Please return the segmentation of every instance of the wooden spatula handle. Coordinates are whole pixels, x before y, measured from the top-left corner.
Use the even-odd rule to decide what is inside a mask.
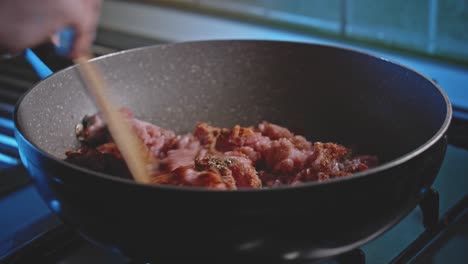
[[[129,169],[135,180],[140,183],[150,183],[150,170],[148,162],[149,158],[147,150],[141,141],[137,136],[129,123],[118,110],[118,108],[112,103],[107,91],[105,83],[99,68],[92,63],[88,62],[89,57],[81,57],[75,60],[82,77],[84,79],[87,88],[93,97],[107,124],[109,131],[122,155]]]

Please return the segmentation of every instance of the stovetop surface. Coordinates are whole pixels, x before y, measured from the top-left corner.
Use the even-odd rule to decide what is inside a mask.
[[[17,262],[7,259],[11,263],[22,263],[39,262],[68,264],[75,263],[131,263],[118,253],[105,251],[77,237],[73,231],[67,229],[51,212],[36,191],[25,171],[20,164],[13,136],[13,126],[11,119],[14,102],[38,79],[27,64],[21,58],[6,62],[0,60],[0,262],[5,255],[15,253],[22,258],[16,258]],[[429,231],[422,226],[422,214],[420,209],[416,208],[398,224],[381,236],[365,245],[361,248],[365,255],[366,263],[427,263],[466,263],[468,259],[468,202],[467,198],[468,182],[468,149],[456,146],[452,143],[448,148],[446,156],[440,172],[433,186],[440,194],[440,224]],[[107,37],[108,32],[103,32],[100,36],[106,36],[105,45],[96,45],[97,50],[107,52],[115,51]],[[55,62],[56,70],[67,65],[64,61]],[[134,46],[141,46],[149,43],[140,39]],[[335,263],[334,259],[325,263]],[[464,129],[453,130],[458,132]]]
[[[468,258],[468,206],[465,195],[468,188],[468,182],[464,174],[468,169],[468,151],[454,146],[449,146],[446,157],[441,170],[433,186],[440,193],[440,216],[444,215],[465,197],[465,209],[458,216],[457,223],[439,235],[437,240],[415,258],[413,263],[465,263]],[[16,242],[27,242],[22,241],[46,231],[52,228],[60,226],[61,222],[55,217],[41,199],[32,185],[29,184],[5,196],[0,201],[0,212],[9,212],[0,218],[0,243],[0,253]],[[424,233],[425,229],[422,224],[422,214],[420,208],[415,208],[411,213],[389,231],[361,248],[365,254],[366,263],[389,263],[415,240]],[[58,259],[50,263],[129,263],[127,259],[115,253],[105,251],[81,240],[77,242],[72,240],[73,245],[71,249],[62,249],[65,253]]]

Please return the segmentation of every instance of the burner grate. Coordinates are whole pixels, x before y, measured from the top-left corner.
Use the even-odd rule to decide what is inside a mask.
[[[445,233],[451,226],[456,224],[464,219],[468,218],[468,195],[465,195],[463,199],[456,204],[443,216],[441,220],[437,222],[433,225],[428,228],[402,252],[390,262],[393,264],[402,263],[408,263],[425,254],[427,254],[424,249],[430,248],[431,244],[436,244],[439,237]],[[439,195],[430,194],[431,198],[429,198],[431,202],[439,201],[435,197]],[[436,204],[432,203],[433,207]]]
[[[0,60],[0,194],[4,194],[11,191],[15,190],[19,187],[29,183],[29,179],[23,168],[19,165],[21,164],[18,153],[16,140],[14,138],[14,124],[12,120],[14,105],[25,91],[31,87],[38,79],[27,63],[20,57],[13,58],[15,59]]]
[[[464,214],[468,217],[468,196],[466,196],[449,211],[440,221],[436,218],[438,210],[438,193],[431,189],[424,193],[420,207],[423,211],[424,219],[423,221],[427,227],[425,232],[424,232],[395,258],[391,262],[392,264],[397,263],[406,263],[422,254],[423,250],[434,241],[436,237],[443,233],[456,221]],[[30,261],[32,256],[35,261],[47,261],[56,260],[68,254],[69,249],[86,247],[86,242],[80,238],[72,231],[62,224],[57,224],[55,228],[44,234],[30,243],[22,250],[9,257],[8,260],[15,260],[15,263],[21,264]],[[276,260],[268,261],[268,263],[295,264],[319,264],[366,264],[366,257],[364,253],[361,249],[356,249],[331,259],[320,261],[307,262],[307,260]],[[119,263],[133,264],[146,263],[141,261],[129,261],[121,258]],[[116,253],[107,252],[109,258],[116,259]],[[265,263],[263,259],[253,262]],[[242,263],[247,263],[243,260]]]

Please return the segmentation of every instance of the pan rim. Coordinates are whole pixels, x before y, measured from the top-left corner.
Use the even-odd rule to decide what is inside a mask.
[[[92,62],[102,60],[109,57],[119,56],[123,54],[138,52],[140,50],[156,48],[167,48],[173,46],[187,45],[199,43],[266,43],[283,44],[306,45],[324,48],[335,49],[345,51],[351,53],[356,53],[395,65],[420,76],[431,83],[440,94],[444,100],[446,105],[446,113],[444,121],[436,133],[429,139],[418,147],[404,155],[368,170],[352,174],[348,176],[329,179],[321,182],[316,181],[312,182],[307,182],[296,185],[285,185],[272,188],[251,189],[243,188],[235,190],[219,190],[192,186],[154,185],[138,183],[130,179],[125,179],[114,176],[110,174],[98,172],[66,162],[43,150],[33,143],[22,133],[22,129],[19,125],[18,115],[18,111],[24,99],[30,92],[44,81],[56,75],[56,74],[76,68],[76,65],[72,65],[57,72],[37,83],[25,92],[16,103],[13,114],[13,119],[15,127],[15,135],[20,137],[32,148],[46,158],[77,171],[108,180],[157,190],[160,189],[189,192],[235,193],[254,192],[274,192],[296,190],[304,188],[311,188],[331,184],[350,181],[391,169],[414,158],[428,149],[439,141],[445,134],[451,122],[452,116],[452,105],[447,95],[439,85],[433,80],[419,71],[394,60],[375,54],[376,53],[336,45],[294,41],[252,39],[217,39],[215,40],[204,40],[188,41],[153,45],[124,50],[97,57],[90,60]]]

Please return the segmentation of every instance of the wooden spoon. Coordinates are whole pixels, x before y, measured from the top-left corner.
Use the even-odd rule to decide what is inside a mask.
[[[95,64],[88,62],[90,58],[88,55],[74,60],[81,75],[98,108],[102,113],[108,127],[110,133],[122,155],[128,167],[136,182],[143,183],[150,183],[151,176],[150,171],[152,164],[151,156],[146,147],[133,130],[129,123],[108,96],[108,91],[100,70]]]

